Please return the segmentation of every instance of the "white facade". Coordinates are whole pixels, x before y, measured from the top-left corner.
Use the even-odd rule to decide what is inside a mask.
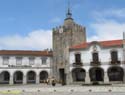
[[[112,83],[117,82],[119,83],[124,82],[124,78],[123,77],[123,81],[119,80],[117,80],[117,78],[113,80],[112,78],[108,78],[110,77],[108,76],[112,74],[108,74],[108,70],[113,67],[115,68],[115,67],[117,68],[118,67],[122,68],[123,72],[125,68],[124,61],[123,53],[123,49],[122,45],[117,45],[117,43],[114,47],[113,45],[108,46],[104,45],[104,46],[99,43],[101,42],[91,42],[89,45],[83,48],[81,44],[81,48],[80,45],[78,49],[77,45],[75,49],[74,47],[70,49],[69,57],[69,61],[70,65],[69,66],[70,70],[69,68],[70,76],[72,81],[70,81],[71,83],[74,82],[80,82],[76,80],[73,80],[73,70],[78,69],[84,70],[85,74],[83,81],[85,83],[89,83],[87,82],[92,83],[93,81],[91,79],[90,70],[93,68],[98,68],[103,70],[101,71],[105,74],[101,76],[104,78],[103,79],[102,81],[100,80],[101,83]],[[111,64],[112,59],[111,57],[111,53],[112,51],[116,51],[117,53],[118,61],[121,63],[117,63],[117,62],[113,64],[113,63]],[[98,53],[98,57],[99,63],[97,64],[92,64],[93,59],[92,55],[94,52]],[[77,66],[77,64],[75,56],[76,54],[80,54],[81,58],[80,57],[81,61],[82,64],[78,64]],[[113,41],[111,42],[115,44],[115,41]],[[95,76],[99,76],[97,75],[99,74],[95,75]],[[75,78],[77,76],[76,74]],[[99,77],[101,77],[100,74]],[[94,80],[97,81],[99,80]],[[99,73],[98,71],[97,73]],[[79,76],[81,76],[80,74]],[[117,77],[119,77],[118,75]],[[107,43],[108,45],[108,42]],[[115,74],[114,75],[115,77]]]
[[[29,76],[29,83],[40,83],[40,82],[45,80],[50,77],[52,77],[52,56],[48,56],[48,55],[45,56],[41,54],[42,55],[29,55],[25,54],[27,55],[22,55],[18,54],[18,55],[15,54],[11,55],[8,53],[9,54],[0,55],[0,83],[7,83],[11,84],[18,83],[27,84],[28,82],[28,72],[34,73],[33,75]],[[8,72],[8,78],[7,80],[6,74],[4,77],[4,72]],[[16,77],[15,76],[17,75],[13,75],[17,72],[19,73],[17,74],[22,74]],[[44,71],[44,75],[43,73]],[[23,77],[20,77],[21,76]]]

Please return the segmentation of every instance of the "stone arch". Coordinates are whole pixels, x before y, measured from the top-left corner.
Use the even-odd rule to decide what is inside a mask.
[[[109,67],[107,72],[108,72],[109,81],[123,81],[124,73],[124,71],[122,67],[118,66],[111,66],[113,67]]]
[[[3,84],[9,84],[10,78],[10,73],[7,71],[2,71],[0,74],[0,83]]]
[[[22,84],[23,82],[23,75],[24,75],[22,71],[15,71],[13,75],[13,80],[15,84]]]
[[[89,72],[90,80],[93,81],[104,81],[104,70],[100,67],[94,67],[90,68]]]
[[[49,75],[47,71],[42,71],[39,73],[40,83],[45,82],[48,78]]]
[[[82,68],[76,68],[72,70],[72,77],[74,82],[84,81],[83,82],[85,81],[86,71]]]
[[[27,75],[27,83],[36,83],[36,72],[34,71],[28,71],[26,77]]]

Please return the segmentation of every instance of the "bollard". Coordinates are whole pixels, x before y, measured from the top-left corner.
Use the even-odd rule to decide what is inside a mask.
[[[74,92],[74,90],[72,89],[69,91]]]
[[[107,91],[112,92],[112,90],[110,89]]]
[[[56,90],[53,91],[56,92]]]
[[[40,92],[40,90],[37,90],[37,92]]]
[[[91,88],[90,90],[89,88],[89,92],[92,92]]]

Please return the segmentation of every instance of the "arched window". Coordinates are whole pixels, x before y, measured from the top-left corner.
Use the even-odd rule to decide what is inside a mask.
[[[41,71],[40,74],[40,82],[43,82],[47,80],[48,76],[48,72],[44,71]]]
[[[4,72],[0,73],[0,79],[1,77],[0,83],[3,84],[9,84],[10,77],[10,73],[7,71],[2,71]]]
[[[27,83],[35,83],[36,81],[36,73],[33,71],[29,71],[27,74]]]
[[[123,81],[124,74],[124,70],[120,67],[111,67],[108,69],[108,73],[109,81]]]
[[[23,73],[21,71],[17,71],[14,73],[14,77],[13,80],[14,78],[14,83],[17,84],[23,83]]]
[[[86,74],[84,69],[80,68],[76,68],[72,70],[72,73],[73,81],[78,82],[79,81],[83,81],[84,83]]]
[[[89,70],[89,74],[91,81],[104,81],[104,70],[102,68],[98,67],[94,67]]]

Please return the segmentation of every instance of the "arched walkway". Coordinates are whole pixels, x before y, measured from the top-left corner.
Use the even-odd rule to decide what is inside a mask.
[[[45,71],[41,71],[40,74],[40,83],[45,82],[43,81],[47,80],[48,76],[48,72]]]
[[[123,81],[124,73],[123,68],[119,67],[118,67],[114,66],[116,67],[111,67],[108,69],[108,73],[109,81]]]
[[[90,69],[89,72],[90,80],[93,81],[104,81],[104,70],[102,68],[98,67],[94,67]]]
[[[17,84],[22,84],[23,82],[23,73],[20,71],[16,71],[13,76],[14,77],[13,80],[14,78],[14,83]]]
[[[27,74],[27,83],[36,83],[36,73],[33,71],[29,71]]]
[[[0,75],[0,83],[3,84],[9,84],[10,76],[9,72],[7,71],[3,71]]]
[[[85,81],[85,75],[86,77],[85,70],[81,68],[76,68],[72,70],[72,77],[74,82]]]

